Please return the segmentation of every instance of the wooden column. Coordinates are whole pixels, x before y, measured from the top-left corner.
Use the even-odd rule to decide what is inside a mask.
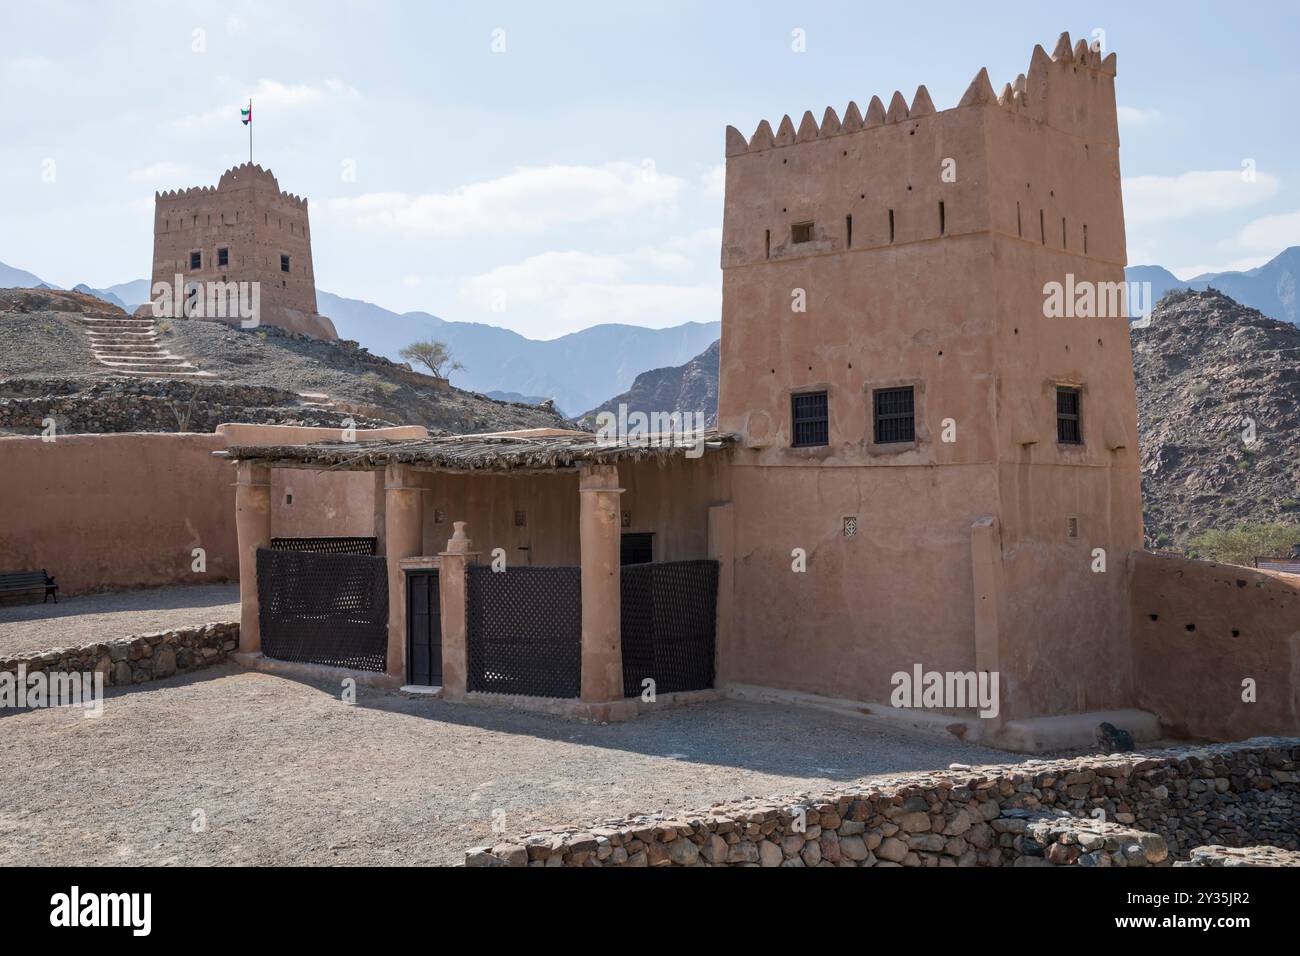
[[[616,465],[582,464],[579,477],[582,609],[581,700],[589,704],[622,703],[624,698],[621,650],[620,533],[620,497],[622,492]]]
[[[259,548],[269,548],[271,541],[271,468],[248,461],[240,461],[237,467],[236,502],[236,524],[239,566],[241,612],[240,617],[240,652],[259,653],[261,649],[256,555]]]
[[[462,697],[467,693],[467,676],[468,668],[466,611],[467,605],[466,582],[466,570],[469,565],[477,562],[478,554],[472,550],[472,543],[466,532],[466,522],[456,520],[452,538],[447,541],[446,550],[439,554],[439,573],[443,698],[454,699]]]
[[[419,555],[422,550],[422,520],[421,503],[422,489],[414,472],[406,465],[387,465],[384,490],[385,544],[384,553],[387,563],[389,602],[389,625],[387,659],[387,674],[399,680],[405,680],[406,620],[405,576],[400,564],[400,559]]]

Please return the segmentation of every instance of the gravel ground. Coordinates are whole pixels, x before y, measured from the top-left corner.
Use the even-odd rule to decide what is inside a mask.
[[[239,589],[237,584],[179,586],[122,592],[60,597],[58,602],[0,605],[0,657],[89,644],[113,639],[213,622],[237,621],[239,617]]]
[[[703,809],[718,801],[751,796],[788,795],[886,773],[1023,759],[1015,755],[890,729],[860,718],[746,702],[722,701],[663,711],[627,723],[601,726],[360,688],[357,705],[342,704],[334,687],[225,666],[107,695],[103,716],[92,720],[71,711],[43,710],[0,715],[0,759],[9,771],[0,793],[0,865],[29,864],[453,864],[469,846],[493,841],[493,811],[504,811],[506,835],[569,823],[588,824],[638,811]],[[191,832],[196,808],[206,814],[206,832]]]
[[[83,377],[95,369],[96,363],[88,339],[75,316],[65,312],[5,313],[4,300],[0,298],[0,376],[43,376],[50,377],[62,375]]]

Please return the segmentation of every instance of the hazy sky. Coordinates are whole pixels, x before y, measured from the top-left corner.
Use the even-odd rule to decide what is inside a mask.
[[[1296,3],[997,3],[570,2],[74,2],[0,0],[0,260],[59,284],[103,286],[149,276],[154,190],[215,183],[223,170],[248,158],[238,108],[254,98],[254,159],[276,172],[282,188],[309,198],[318,286],[398,310],[423,309],[450,319],[484,321],[545,339],[606,320],[658,326],[719,318],[722,132],[731,123],[749,135],[759,120],[834,108],[926,84],[939,110],[953,107],[980,66],[987,66],[997,89],[1026,69],[1034,42],[1051,50],[1061,29],[1089,39],[1099,28],[1119,61],[1118,91],[1130,264],[1159,262],[1181,275],[1257,265],[1300,239],[1300,134],[1297,120],[1299,8]],[[804,31],[806,52],[792,50],[794,30]],[[1242,181],[1245,161],[1254,163],[1254,182]]]

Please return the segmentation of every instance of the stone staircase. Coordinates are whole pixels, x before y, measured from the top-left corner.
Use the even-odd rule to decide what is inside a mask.
[[[203,371],[183,357],[170,352],[159,340],[159,333],[155,320],[151,317],[123,316],[105,317],[80,316],[80,322],[89,339],[92,351],[98,363],[116,375],[148,377],[183,378],[215,378],[212,373]]]

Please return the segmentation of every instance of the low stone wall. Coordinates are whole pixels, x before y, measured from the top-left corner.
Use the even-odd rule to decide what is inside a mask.
[[[466,865],[561,866],[1052,866],[1056,865],[1123,866],[1169,865],[1205,845],[1300,847],[1295,821],[1300,809],[1300,738],[1260,738],[1199,748],[970,768],[954,764],[946,771],[904,776],[788,801],[745,801],[682,817],[636,816],[588,829],[561,828],[467,851]]]
[[[197,627],[143,635],[75,648],[55,649],[39,654],[0,660],[0,672],[17,673],[20,665],[25,665],[28,675],[37,671],[73,673],[103,672],[106,686],[118,686],[148,682],[224,662],[238,647],[240,626],[238,622],[208,623]]]
[[[338,408],[304,407],[297,393],[255,385],[130,378],[105,380],[23,379],[0,382],[0,430],[21,434],[41,434],[46,418],[53,418],[60,435],[138,432],[211,432],[222,423],[234,421],[262,424],[287,424],[341,428],[349,417],[356,427],[367,428],[388,425],[386,421]]]

